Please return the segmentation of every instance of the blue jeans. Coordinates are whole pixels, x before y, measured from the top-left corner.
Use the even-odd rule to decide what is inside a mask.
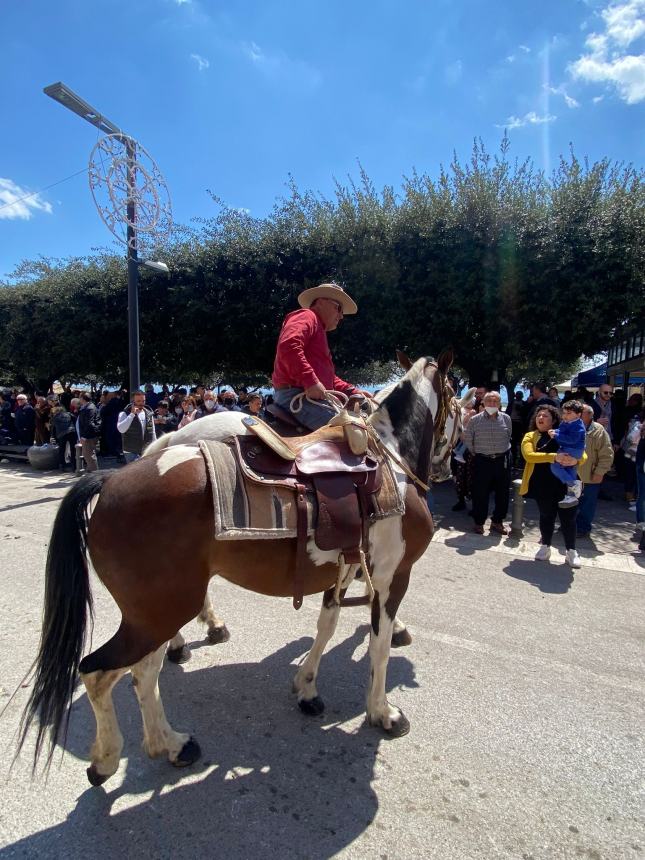
[[[637,523],[645,523],[645,463],[637,463],[636,467],[637,475],[637,488],[638,496],[636,504],[636,519]]]
[[[591,531],[596,509],[601,483],[594,484],[590,483],[585,483],[583,487],[583,491],[578,504],[576,527],[578,533],[586,533]]]
[[[336,415],[335,410],[325,401],[313,403],[303,397],[301,410],[293,414],[294,418],[310,430],[316,430],[328,423],[329,420]],[[303,392],[303,388],[276,389],[274,393],[274,402],[283,409],[290,412],[290,403],[293,397]]]

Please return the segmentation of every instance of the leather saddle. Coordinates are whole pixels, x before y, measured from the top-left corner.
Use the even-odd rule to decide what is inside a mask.
[[[376,496],[382,484],[382,467],[380,455],[369,447],[366,433],[364,446],[356,444],[356,438],[345,424],[328,425],[305,436],[284,439],[257,418],[243,419],[253,435],[235,437],[233,447],[240,470],[246,480],[269,487],[278,486],[291,489],[296,495],[297,519],[297,547],[293,602],[296,609],[302,605],[305,570],[309,563],[307,552],[307,493],[315,496],[317,512],[314,535],[316,546],[323,551],[339,550],[346,564],[360,564],[362,552],[367,557],[369,524],[377,513]],[[363,597],[345,603],[365,603]]]

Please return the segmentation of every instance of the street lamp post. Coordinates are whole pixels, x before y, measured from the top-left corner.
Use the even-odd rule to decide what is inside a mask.
[[[126,148],[128,193],[127,204],[127,262],[128,284],[128,335],[129,357],[129,377],[130,395],[140,387],[140,358],[138,296],[138,269],[139,263],[137,250],[136,213],[134,190],[136,183],[136,146],[132,138],[127,135],[117,126],[77,95],[62,82],[58,82],[44,88],[44,93],[105,133],[118,136]],[[158,272],[163,264],[155,263],[151,268],[157,267]]]

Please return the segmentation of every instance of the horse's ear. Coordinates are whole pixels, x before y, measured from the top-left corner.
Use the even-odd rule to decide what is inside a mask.
[[[477,389],[474,386],[467,391],[463,397],[459,400],[459,404],[461,408],[465,408],[474,400],[474,396]]]
[[[452,348],[447,348],[441,352],[437,360],[437,364],[439,371],[444,376],[453,364],[454,357]]]
[[[410,370],[413,365],[412,361],[409,358],[405,353],[397,349],[396,352],[397,359],[400,365],[406,372]]]

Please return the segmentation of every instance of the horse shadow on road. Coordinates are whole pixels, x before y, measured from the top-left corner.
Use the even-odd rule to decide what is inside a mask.
[[[193,732],[202,747],[202,758],[189,770],[175,770],[165,759],[152,761],[141,751],[141,719],[133,690],[123,680],[114,691],[115,707],[126,743],[123,754],[128,760],[122,785],[85,789],[64,822],[25,838],[0,851],[0,857],[151,856],[156,858],[186,856],[224,856],[229,860],[252,857],[330,858],[345,848],[373,823],[379,803],[371,784],[383,734],[365,723],[345,730],[341,725],[364,714],[369,664],[367,655],[356,661],[354,651],[363,644],[370,628],[363,626],[323,656],[318,688],[328,708],[321,717],[306,717],[299,712],[290,688],[295,669],[291,663],[306,652],[312,643],[308,636],[289,643],[259,663],[242,663],[187,670],[166,664],[159,681],[168,719],[177,730]],[[95,724],[87,698],[83,694],[74,704],[67,746],[69,756],[87,760]],[[388,666],[388,688],[417,686],[411,661],[396,653]],[[84,762],[69,758],[64,768],[78,768],[84,780]]]

